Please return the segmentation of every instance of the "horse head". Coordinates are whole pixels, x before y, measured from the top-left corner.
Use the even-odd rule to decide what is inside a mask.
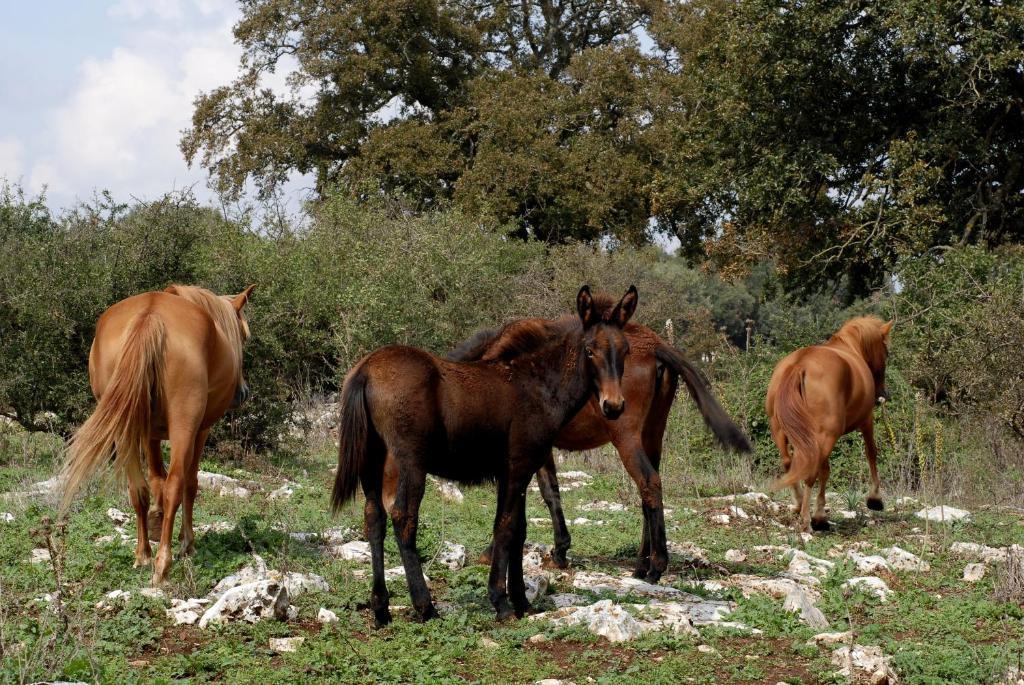
[[[610,306],[611,301],[604,298],[595,298],[591,293],[589,286],[584,285],[577,295],[577,311],[583,327],[583,340],[584,360],[590,376],[594,379],[595,393],[604,416],[610,419],[617,419],[625,409],[625,400],[622,393],[621,384],[625,358],[629,351],[629,344],[622,330],[634,313],[637,305],[638,295],[635,287],[631,286],[615,306]]]

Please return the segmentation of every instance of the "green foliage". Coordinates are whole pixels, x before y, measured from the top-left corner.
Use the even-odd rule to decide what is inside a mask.
[[[813,293],[843,279],[845,304],[878,288],[899,263],[938,245],[1020,243],[1024,190],[1020,61],[1024,52],[1024,15],[1015,3],[896,2],[742,0],[738,2],[556,2],[490,3],[426,0],[324,4],[310,0],[245,1],[235,35],[244,52],[240,78],[197,99],[192,128],[181,139],[186,158],[206,166],[222,191],[236,195],[250,179],[269,196],[292,171],[315,174],[320,195],[339,182],[357,197],[400,192],[421,210],[451,204],[515,227],[515,234],[555,243],[608,237],[639,245],[652,238],[651,223],[681,239],[683,253],[738,272],[768,259],[775,261],[787,287]],[[291,92],[277,95],[261,83],[264,75],[287,68]],[[636,29],[643,29],[655,42],[641,50]]]

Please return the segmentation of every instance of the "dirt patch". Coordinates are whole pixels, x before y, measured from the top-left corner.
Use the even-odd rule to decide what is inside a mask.
[[[803,685],[819,685],[826,682],[810,670],[811,660],[793,653],[793,641],[782,638],[769,638],[762,636],[754,637],[732,637],[725,640],[722,646],[737,651],[740,655],[723,654],[723,662],[733,664],[754,664],[764,675],[755,681],[733,676],[724,669],[718,673],[720,683],[734,685],[756,682],[760,683],[797,682]]]
[[[585,654],[589,663],[595,666],[598,671],[606,670],[610,667],[627,668],[638,655],[634,649],[620,644],[615,644],[602,640],[598,644],[584,643],[562,639],[556,639],[540,643],[532,643],[528,642],[523,645],[524,651],[533,651],[556,664],[561,672],[570,672],[578,668],[578,659]],[[658,656],[657,652],[644,652],[642,658],[649,659]]]

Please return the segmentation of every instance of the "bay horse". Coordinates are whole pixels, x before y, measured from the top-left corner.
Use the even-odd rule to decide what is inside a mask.
[[[686,386],[706,424],[721,445],[742,452],[751,452],[749,440],[723,409],[712,393],[705,377],[679,350],[665,342],[651,328],[630,321],[623,330],[631,351],[624,368],[622,383],[625,410],[617,420],[608,420],[593,397],[556,436],[554,446],[564,450],[579,451],[597,448],[610,442],[615,447],[626,470],[638,488],[643,508],[643,531],[634,576],[655,584],[667,568],[668,556],[660,467],[665,429],[680,377]],[[536,473],[539,489],[551,516],[554,532],[553,563],[563,569],[567,566],[566,553],[572,544],[562,508],[553,454]],[[502,349],[505,337],[524,327],[565,325],[561,320],[521,319],[498,329],[482,330],[450,352],[447,358],[455,360],[487,360]]]
[[[234,296],[218,296],[203,288],[173,284],[161,292],[150,292],[130,297],[111,306],[99,318],[89,356],[90,385],[97,402],[95,411],[72,436],[61,478],[64,489],[61,510],[66,510],[79,488],[113,457],[113,470],[126,478],[137,521],[136,569],[152,562],[148,527],[153,524],[161,528],[152,581],[157,586],[165,581],[172,561],[171,542],[177,508],[182,504],[181,550],[184,555],[194,552],[193,505],[198,489],[197,476],[201,455],[210,427],[230,409],[239,406],[249,395],[242,368],[243,347],[250,333],[243,310],[255,285]],[[171,443],[170,468],[165,472],[160,442],[166,439]],[[142,466],[147,460],[155,507],[150,513],[150,492]]]
[[[494,546],[487,591],[499,619],[523,616],[529,608],[521,564],[526,533],[525,493],[537,469],[549,459],[555,436],[594,394],[604,415],[613,420],[624,412],[621,384],[624,362],[631,349],[622,330],[636,309],[638,293],[632,285],[618,303],[583,286],[576,299],[578,316],[554,326],[520,327],[488,361],[452,362],[409,346],[385,346],[361,359],[345,378],[340,400],[339,463],[331,499],[334,512],[353,497],[359,483],[365,496],[364,521],[372,558],[373,584],[371,602],[377,627],[390,623],[389,598],[384,577],[385,512],[391,516],[412,601],[419,618],[424,621],[437,616],[416,549],[418,515],[428,473],[464,483],[498,481],[497,507],[493,527]]]
[[[773,371],[766,397],[766,408],[772,435],[780,452],[785,474],[773,484],[773,490],[792,486],[798,512],[797,527],[799,531],[826,530],[830,527],[824,510],[826,486],[830,471],[829,457],[837,439],[857,429],[864,441],[871,482],[866,504],[872,510],[884,509],[876,463],[877,449],[873,429],[873,407],[886,396],[885,375],[890,332],[894,323],[871,316],[850,319],[826,343],[796,350],[780,361]],[[815,514],[810,518],[809,498],[815,481],[819,484]]]

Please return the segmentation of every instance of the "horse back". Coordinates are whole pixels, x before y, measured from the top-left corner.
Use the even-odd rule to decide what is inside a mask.
[[[431,473],[463,482],[478,482],[495,478],[507,452],[509,435],[516,417],[515,389],[498,365],[483,363],[461,363],[444,360],[416,348],[394,345],[380,348],[361,362],[367,376],[367,403],[374,428],[389,451],[405,451],[426,456],[425,468]]]
[[[100,398],[118,363],[129,331],[142,317],[151,317],[159,320],[165,332],[161,376],[164,386],[154,390],[154,403],[157,407],[180,406],[182,402],[196,406],[194,413],[201,414],[200,423],[207,427],[227,411],[237,383],[237,371],[230,362],[230,354],[211,317],[200,307],[178,296],[163,292],[150,292],[127,298],[113,305],[103,313],[98,321],[90,356],[90,381],[95,397]],[[154,413],[154,421],[166,425],[166,410]]]

